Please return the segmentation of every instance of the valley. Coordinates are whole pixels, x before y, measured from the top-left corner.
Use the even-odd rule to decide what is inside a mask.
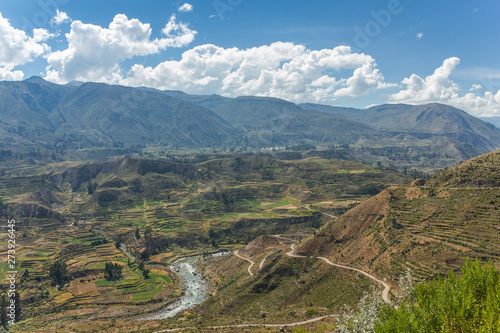
[[[281,99],[251,96],[231,98],[94,83],[59,85],[34,77],[22,82],[0,82],[2,115],[0,145],[0,215],[5,221],[16,220],[16,257],[22,318],[14,330],[20,332],[161,332],[176,331],[269,332],[281,327],[324,332],[335,329],[342,314],[363,310],[359,302],[373,290],[385,304],[393,304],[400,296],[399,278],[409,269],[414,282],[434,280],[450,271],[459,272],[467,257],[479,259],[500,268],[500,218],[496,205],[500,197],[499,160],[500,130],[455,108],[440,104],[414,106],[399,104],[383,105],[362,110],[313,104],[295,104]],[[8,233],[0,235],[0,280],[5,287],[9,278]]]
[[[288,161],[259,157],[243,157],[216,159],[198,163],[177,163],[159,160],[125,158],[92,164],[78,163],[50,164],[27,175],[7,175],[1,178],[2,216],[15,216],[19,227],[17,252],[20,272],[28,272],[21,282],[25,317],[23,325],[27,331],[48,330],[54,321],[63,326],[77,327],[87,321],[131,320],[135,317],[154,312],[177,299],[182,291],[182,281],[168,266],[179,257],[198,255],[208,257],[199,263],[204,275],[210,276],[212,294],[218,289],[216,281],[225,275],[219,271],[205,272],[205,262],[218,261],[228,266],[226,273],[237,274],[223,280],[237,282],[226,289],[235,295],[242,294],[231,288],[243,288],[248,282],[256,293],[255,300],[266,296],[267,284],[276,279],[278,293],[284,285],[295,286],[295,278],[305,273],[303,285],[318,279],[316,266],[324,272],[323,282],[315,287],[312,295],[303,295],[311,304],[310,314],[302,314],[302,303],[296,303],[297,319],[323,313],[326,309],[356,302],[360,289],[370,285],[369,279],[353,278],[346,272],[338,277],[333,269],[329,269],[315,260],[295,260],[285,256],[291,242],[312,237],[322,225],[363,201],[373,193],[394,184],[409,181],[408,176],[391,171],[374,169],[353,161],[328,160],[317,157]],[[235,251],[261,237],[278,234],[284,235],[272,250],[265,253],[259,264],[263,271],[271,271],[258,288],[252,281],[241,280],[242,274],[256,273],[256,267],[248,270],[237,257],[208,259],[209,254],[224,251]],[[339,279],[339,287],[352,280],[352,289],[342,291],[343,297],[337,300],[317,299],[329,285],[327,275]],[[65,262],[70,279],[62,285],[54,285],[48,270],[57,261]],[[106,262],[123,266],[121,279],[108,281],[103,274]],[[245,314],[254,322],[272,309],[263,309]],[[293,310],[266,318],[270,322],[282,321]],[[6,279],[7,262],[2,262],[0,279]],[[228,322],[208,318],[202,321],[216,325]],[[273,307],[286,302],[285,298],[276,296]],[[144,269],[149,270],[149,277],[144,276]],[[218,311],[210,308],[201,313]],[[229,312],[224,318],[235,318]],[[192,314],[190,321],[199,316]]]

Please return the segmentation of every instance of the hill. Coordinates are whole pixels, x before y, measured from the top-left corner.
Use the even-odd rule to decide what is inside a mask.
[[[239,280],[249,270],[235,259],[221,265],[229,268],[227,282],[234,278],[238,280],[227,291],[240,290],[235,296],[250,303],[268,299],[267,286],[278,283],[275,293],[280,293],[265,313],[292,301],[299,320],[309,317],[301,302],[307,300],[312,314],[326,312],[325,307],[339,308],[346,300],[351,304],[357,301],[358,288],[366,288],[371,282],[348,274],[336,275],[336,271],[315,263],[282,257],[283,252],[289,250],[289,241],[265,235],[288,234],[311,235],[330,217],[341,213],[392,184],[408,180],[407,176],[392,171],[375,169],[353,161],[329,160],[313,157],[293,161],[251,156],[240,156],[192,163],[150,159],[123,158],[99,163],[64,162],[26,169],[21,173],[0,175],[0,216],[18,221],[16,251],[20,269],[29,276],[20,285],[24,311],[30,320],[24,322],[26,331],[44,330],[48,319],[63,325],[88,325],[87,320],[127,319],[163,307],[165,302],[173,301],[181,292],[180,280],[168,267],[178,257],[207,254],[223,250],[232,251],[245,246],[241,253],[258,259],[267,275],[251,281]],[[56,259],[64,262],[71,278],[67,285],[57,287],[51,284],[50,267]],[[110,262],[123,266],[123,277],[116,281],[108,281],[103,274],[105,264]],[[223,320],[246,316],[256,321],[262,318],[262,311],[253,308],[239,314],[232,307]],[[331,278],[336,279],[341,298],[333,299],[325,296]],[[214,311],[206,310],[208,320],[216,322],[213,314],[226,310],[211,302]],[[297,274],[312,284],[308,290],[296,285]],[[7,261],[0,258],[0,280],[5,282]],[[272,321],[288,316],[291,311],[280,311],[268,319]],[[150,278],[141,274],[140,260],[150,269]],[[288,287],[295,287],[295,296],[286,293]],[[63,309],[72,316],[60,317],[59,312]],[[7,239],[5,235],[0,241],[6,249]],[[248,291],[257,294],[250,299],[245,296]],[[353,284],[348,290],[341,286]]]
[[[247,142],[253,145],[266,146],[286,145],[303,142],[332,143],[342,144],[346,143],[353,144],[362,138],[371,140],[386,137],[387,135],[358,122],[350,120],[343,116],[303,109],[293,103],[276,98],[258,97],[249,96],[234,98],[227,98],[215,95],[209,96],[195,96],[173,91],[167,91],[163,93],[189,101],[211,110],[233,126],[243,131]]]
[[[364,110],[334,107],[314,104],[301,104],[300,108],[311,109],[333,114],[341,114],[351,119],[368,125],[377,130],[389,132],[393,134],[409,134],[418,138],[423,139],[435,136],[444,136],[466,144],[472,145],[481,149],[485,152],[500,148],[500,130],[491,124],[474,117],[459,109],[446,105],[436,103],[416,106],[401,104],[392,104],[376,106]]]
[[[500,117],[480,117],[478,118],[484,121],[488,122],[494,125],[498,128],[500,128]]]
[[[341,262],[367,269],[392,281],[407,268],[412,269],[419,278],[429,278],[439,273],[443,274],[450,270],[458,269],[466,257],[479,258],[484,261],[492,260],[496,266],[500,267],[500,214],[498,207],[500,191],[498,174],[500,151],[486,154],[439,172],[427,182],[420,180],[405,186],[394,186],[369,199],[328,224],[315,237],[298,248],[298,252],[306,254],[317,253],[330,256],[334,262]]]
[[[190,103],[155,92],[95,83],[86,83],[79,85],[58,85],[47,82],[40,78],[34,77],[22,82],[0,82],[0,128],[9,134],[4,137],[3,144],[7,145],[7,139],[21,144],[47,148],[60,146],[65,149],[75,149],[82,148],[160,144],[183,147],[206,147],[226,145],[238,145],[240,138],[239,131],[230,126],[213,112]]]
[[[403,171],[414,169],[431,172],[492,150],[500,145],[500,130],[457,109],[448,106],[436,104],[420,106],[396,105],[384,105],[363,110],[309,104],[299,105],[280,99],[249,96],[229,98],[216,95],[206,96],[189,95],[179,91],[163,91],[147,88],[135,88],[95,83],[74,82],[67,85],[58,85],[34,77],[22,82],[0,82],[0,163],[22,165],[25,159],[33,165],[70,160],[104,160],[112,156],[144,156],[144,150],[165,156],[168,150],[205,149],[228,151],[272,149],[310,150],[353,149],[347,152],[360,161]]]

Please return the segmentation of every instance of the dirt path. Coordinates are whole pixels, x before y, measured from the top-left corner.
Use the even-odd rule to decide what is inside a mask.
[[[269,252],[271,253],[268,253],[260,263],[259,266],[259,270],[262,270],[263,267],[266,259],[274,252]]]
[[[125,244],[123,243],[121,243],[120,246],[120,250],[129,258],[134,261],[137,259],[129,253],[127,249]]]
[[[237,325],[215,326],[209,326],[204,328],[215,330],[219,329],[234,328],[258,327],[290,327],[309,324],[323,320],[323,319],[336,316],[337,315],[327,315],[299,322],[282,324],[241,324]],[[181,328],[167,329],[159,331],[155,331],[154,333],[172,332],[176,332],[191,329],[196,329],[196,327],[187,327],[185,328]]]
[[[238,257],[246,261],[250,262],[250,266],[248,267],[248,271],[251,276],[253,276],[254,275],[251,270],[251,269],[255,263],[251,260],[242,256],[237,252],[239,251],[235,251],[234,254]]]
[[[390,289],[391,287],[385,282],[381,280],[366,272],[356,268],[351,267],[333,263],[328,259],[323,257],[319,257],[317,258],[324,261],[328,264],[332,266],[350,270],[355,271],[364,275],[376,282],[382,284],[384,287],[384,291],[383,289],[382,295],[384,302],[388,303],[389,301],[389,295]],[[292,244],[291,249],[292,250],[286,253],[289,257],[302,258],[306,258],[305,256],[299,255],[295,253],[295,244]]]
[[[262,327],[290,327],[304,325],[320,321],[326,318],[337,316],[335,315],[327,315],[303,321],[283,324],[245,324],[235,325],[213,326],[205,327],[208,329],[213,330],[231,328]],[[358,272],[383,285],[384,289],[382,295],[384,302],[389,303],[389,296],[390,286],[386,283],[370,274],[359,269],[333,263],[329,259],[322,257],[317,258],[332,266],[350,270]],[[191,329],[198,329],[195,327],[186,327],[180,328],[167,329],[153,332],[155,333],[174,332],[178,332]],[[307,257],[295,253],[295,244],[292,244],[290,251],[286,253],[287,256],[295,258],[305,258]],[[251,276],[255,275],[251,272],[251,268],[255,263],[249,259],[242,256],[236,251],[233,253],[238,257],[251,263],[247,270]],[[259,268],[261,269],[267,256],[261,263]]]
[[[391,287],[385,282],[366,272],[359,269],[331,262],[330,260],[324,257],[318,257],[318,259],[322,260],[328,264],[332,266],[349,270],[357,272],[364,275],[374,281],[384,286],[382,293],[382,297],[385,303],[389,303],[389,294]],[[286,253],[287,256],[297,258],[306,258],[306,256],[299,255],[295,253],[295,244],[292,244],[290,251]],[[238,257],[246,261],[250,262],[250,266],[248,267],[248,271],[251,276],[253,276],[251,269],[255,263],[251,260],[242,256],[236,251],[233,253]],[[259,269],[262,269],[264,262],[267,257],[260,263]]]

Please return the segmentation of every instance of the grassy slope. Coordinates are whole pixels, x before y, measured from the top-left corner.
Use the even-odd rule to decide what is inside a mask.
[[[247,323],[256,322],[263,323],[296,322],[338,311],[346,304],[353,305],[358,301],[363,292],[368,290],[372,282],[360,275],[344,270],[331,267],[314,258],[289,258],[285,254],[289,249],[289,245],[262,249],[260,253],[252,251],[252,258],[256,263],[252,268],[254,275],[250,276],[247,270],[249,263],[234,256],[212,260],[201,264],[203,268],[218,279],[213,283],[216,287],[216,294],[196,309],[201,313],[205,322],[212,324],[222,324],[230,322],[243,322]],[[260,270],[260,263],[265,257],[264,264]]]
[[[340,218],[324,227],[316,239],[310,241],[298,250],[306,253],[316,251],[329,255],[336,261],[348,263],[371,270],[394,281],[398,274],[408,267],[412,269],[419,278],[427,278],[459,267],[467,256],[493,261],[496,265],[500,266],[500,213],[497,208],[500,197],[500,189],[498,181],[499,150],[463,163],[438,173],[424,186],[417,182],[407,186],[393,187],[359,205]]]
[[[68,321],[81,317],[99,318],[129,316],[136,312],[154,308],[154,302],[141,309],[137,304],[149,300],[174,298],[178,290],[175,285],[167,283],[168,276],[175,277],[164,268],[175,256],[214,251],[208,234],[212,230],[215,243],[220,247],[231,249],[240,244],[245,244],[260,235],[301,231],[312,233],[322,221],[321,214],[315,208],[332,214],[368,197],[364,192],[369,184],[379,188],[406,179],[403,175],[373,169],[354,162],[328,160],[313,158],[297,161],[280,161],[264,158],[243,157],[210,161],[194,165],[147,160],[124,159],[114,162],[83,165],[71,163],[54,165],[27,176],[1,177],[1,196],[9,210],[4,214],[15,215],[21,223],[19,255],[23,265],[30,273],[30,278],[21,285],[25,311],[29,313],[43,303],[47,312],[56,312],[46,318],[59,318],[58,313],[64,306]],[[121,240],[131,252],[137,255],[146,248],[144,233],[147,226],[152,228],[153,241],[164,253],[152,256],[147,268],[158,268],[160,274],[145,282],[134,266],[125,268],[121,286],[102,280],[102,272],[105,262],[112,261],[127,265],[127,257],[115,248],[114,241]],[[51,286],[47,277],[49,264],[57,258],[64,260],[75,279],[66,287],[59,290]],[[335,307],[326,301],[313,302],[313,307]],[[97,184],[94,194],[87,194],[88,182]],[[103,192],[113,195],[115,199],[98,201]],[[133,236],[137,227],[142,237],[137,242]],[[286,278],[283,283],[293,285],[297,280]],[[29,322],[40,324],[46,319],[40,317]],[[294,260],[281,258],[285,266]],[[309,302],[308,296],[302,295],[298,298]],[[320,202],[329,202],[333,204],[314,206]],[[96,241],[107,241],[102,245],[91,244]],[[60,220],[46,214],[57,213]],[[308,281],[315,275],[310,271]]]

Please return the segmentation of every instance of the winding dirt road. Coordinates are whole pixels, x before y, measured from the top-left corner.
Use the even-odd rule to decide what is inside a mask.
[[[246,261],[250,262],[250,266],[248,267],[248,271],[251,276],[253,276],[254,275],[251,270],[251,269],[255,263],[253,261],[248,258],[246,258],[242,256],[237,252],[239,251],[235,251],[234,254],[238,257]]]
[[[290,327],[309,324],[323,320],[323,319],[336,316],[337,315],[327,315],[323,316],[304,321],[292,323],[282,324],[241,324],[237,325],[215,326],[204,327],[210,329],[217,329],[236,328],[259,327]],[[155,331],[154,333],[172,332],[176,332],[191,329],[198,329],[195,327],[186,327],[184,328],[179,328],[167,329],[159,331]]]
[[[382,285],[384,288],[382,292],[382,297],[385,303],[389,303],[389,294],[391,287],[385,282],[366,272],[359,269],[331,262],[330,260],[324,257],[316,257],[319,259],[332,266],[353,271],[357,272],[364,275],[374,281]],[[236,251],[233,253],[238,257],[246,261],[250,262],[250,266],[248,267],[248,271],[251,276],[255,275],[251,270],[255,263],[251,260],[242,256]],[[290,251],[286,253],[287,256],[295,258],[306,258],[306,256],[299,255],[295,253],[295,244],[292,244]],[[267,256],[265,257],[258,269],[262,269],[263,264]]]
[[[356,268],[333,263],[328,259],[323,257],[316,257],[321,260],[322,260],[328,264],[332,266],[333,266],[345,269],[355,271],[364,275],[376,282],[382,284],[384,288],[382,295],[384,302],[389,303],[389,294],[391,287],[385,282],[381,280],[366,272]],[[292,244],[291,249],[290,251],[286,253],[289,257],[300,258],[306,258],[305,256],[299,255],[295,253],[295,244]]]
[[[303,321],[283,324],[246,324],[232,325],[216,326],[204,327],[213,330],[219,329],[234,328],[259,327],[291,327],[309,324],[320,321],[326,318],[337,316],[335,315],[327,315]],[[390,286],[386,283],[370,274],[359,269],[343,265],[332,263],[329,259],[322,257],[317,258],[332,266],[354,271],[364,275],[376,282],[382,284],[384,288],[382,295],[384,302],[389,303],[389,296]],[[185,327],[183,328],[175,328],[162,330],[153,332],[155,333],[178,332],[191,329],[198,329],[195,327]],[[295,244],[292,244],[290,251],[286,253],[287,256],[295,258],[306,258],[306,256],[299,255],[295,253]],[[251,269],[255,263],[251,260],[242,256],[236,251],[233,253],[238,257],[251,263],[248,269],[249,274],[253,276]]]

